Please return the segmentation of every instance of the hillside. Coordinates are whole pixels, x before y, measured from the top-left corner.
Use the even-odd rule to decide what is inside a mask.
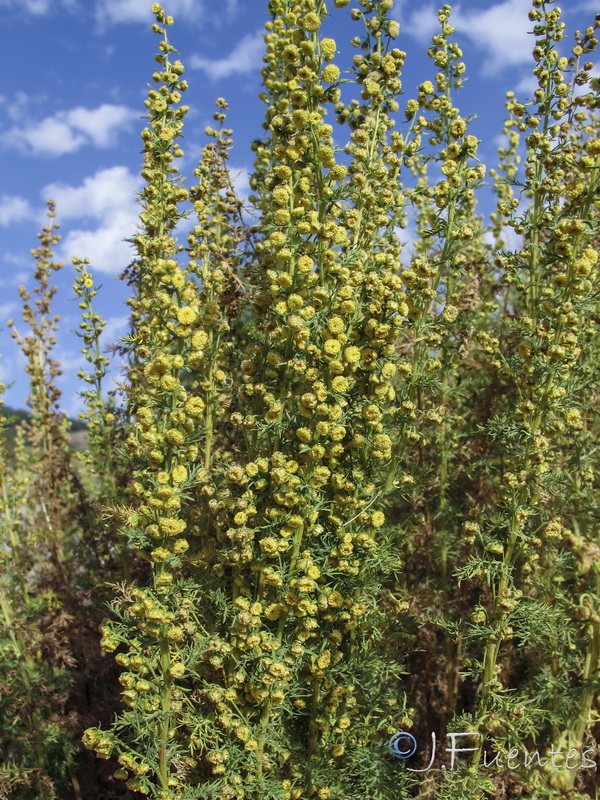
[[[31,412],[25,409],[18,409],[4,405],[0,407],[0,418],[7,419],[9,423],[6,429],[6,437],[8,446],[11,451],[14,444],[17,426],[23,421],[28,421],[31,416]],[[87,428],[86,424],[80,420],[69,417],[71,442],[74,449],[81,449]]]

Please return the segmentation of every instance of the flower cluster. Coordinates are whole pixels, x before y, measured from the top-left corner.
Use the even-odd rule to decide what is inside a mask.
[[[345,71],[334,22],[350,0],[268,0],[262,99],[266,107],[262,138],[255,140],[249,218],[227,165],[233,134],[226,126],[228,104],[220,97],[189,187],[174,163],[182,155],[184,68],[165,32],[173,20],[157,2],[152,8],[160,41],[144,130],[140,228],[132,239],[138,255],[121,277],[130,285],[131,330],[115,349],[127,356],[123,408],[102,390],[110,362],[99,346],[104,323],[93,307],[97,290],[87,261],[74,260],[84,357],[86,449],[74,470],[55,380],[61,368],[51,356],[58,321],[51,313],[54,223],[44,228],[36,258],[37,299],[20,290],[31,335],[19,337],[31,379],[33,424],[17,433],[12,453],[0,440],[0,615],[4,626],[0,636],[0,731],[10,762],[0,768],[0,792],[18,798],[112,796],[114,777],[132,794],[160,799],[288,800],[411,796],[480,798],[501,790],[506,796],[591,798],[593,777],[581,770],[500,767],[493,781],[479,765],[535,743],[577,754],[593,744],[600,637],[600,541],[598,537],[599,227],[600,140],[592,56],[600,20],[576,35],[571,55],[564,55],[565,26],[554,0],[532,0],[534,91],[530,101],[509,92],[499,164],[490,172],[498,203],[487,225],[476,207],[486,173],[470,116],[458,107],[466,71],[447,4],[438,10],[439,28],[427,53],[434,66],[400,107],[405,59],[390,0],[356,0],[347,11],[356,30],[350,68]],[[402,769],[389,757],[388,738],[402,729],[424,742],[437,727],[481,734],[470,766],[427,775]],[[72,743],[87,726],[81,742],[107,764],[94,774]],[[410,249],[401,237],[408,226],[418,235]]]

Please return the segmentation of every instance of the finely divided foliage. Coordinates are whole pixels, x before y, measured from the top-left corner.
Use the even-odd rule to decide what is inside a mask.
[[[19,799],[150,797],[156,800],[294,800],[508,798],[591,800],[595,795],[600,647],[600,536],[597,505],[599,168],[598,81],[589,79],[600,17],[576,36],[569,52],[560,10],[552,0],[532,0],[534,99],[522,103],[510,92],[498,164],[489,173],[498,201],[488,222],[476,210],[486,174],[470,124],[457,107],[466,70],[446,5],[428,53],[433,67],[413,98],[401,100],[404,59],[390,0],[269,0],[263,72],[264,137],[257,140],[248,209],[237,195],[227,162],[234,132],[225,127],[228,103],[220,97],[191,186],[177,169],[186,112],[184,68],[166,34],[174,20],[156,3],[152,7],[159,44],[144,130],[140,228],[132,234],[137,255],[120,277],[130,286],[130,332],[110,349],[126,358],[126,373],[117,392],[103,391],[109,360],[99,342],[105,323],[95,311],[93,265],[75,258],[75,289],[82,315],[85,446],[73,451],[54,380],[61,367],[51,356],[58,319],[51,312],[52,247],[59,241],[52,202],[35,256],[35,302],[21,286],[26,335],[14,331],[31,375],[31,422],[16,428],[1,417],[0,732],[0,797]],[[450,731],[471,737],[451,770],[440,747],[429,768],[424,746],[409,760],[394,759],[387,742],[398,731],[410,732],[421,745]],[[344,73],[335,40],[321,33],[327,17],[349,12],[357,27],[352,64]],[[402,231],[409,223],[418,234],[413,248],[402,247]],[[186,242],[177,238],[177,222],[192,218]]]

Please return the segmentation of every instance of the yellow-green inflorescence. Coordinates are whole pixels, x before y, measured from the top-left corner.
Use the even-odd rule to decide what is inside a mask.
[[[581,753],[591,721],[592,662],[597,662],[600,644],[597,601],[585,600],[598,592],[597,566],[593,566],[598,531],[587,510],[594,479],[589,461],[580,457],[595,416],[585,396],[593,379],[589,348],[596,337],[598,209],[598,126],[593,93],[573,92],[588,81],[591,63],[581,63],[580,57],[598,44],[592,27],[579,37],[569,60],[556,51],[565,34],[558,7],[535,0],[530,16],[537,39],[533,53],[538,87],[529,108],[509,95],[508,146],[502,152],[502,170],[509,180],[520,174],[519,139],[522,135],[526,148],[523,168],[524,192],[530,204],[525,214],[514,213],[518,203],[512,188],[497,180],[499,198],[495,235],[502,238],[501,219],[523,237],[522,247],[497,255],[505,310],[496,335],[480,332],[481,360],[493,371],[503,396],[487,423],[488,435],[502,452],[490,479],[496,486],[493,505],[473,509],[464,531],[466,540],[477,543],[478,555],[461,572],[482,580],[492,590],[490,608],[473,613],[474,639],[485,640],[481,661],[473,662],[482,677],[482,695],[476,717],[480,731],[506,750],[506,729],[498,720],[510,717],[521,720],[512,727],[513,741],[522,745],[539,710],[523,713],[529,691],[551,699],[546,707],[548,740],[563,750]],[[527,629],[529,636],[544,641],[552,655],[549,673],[532,667],[534,677],[524,693],[504,694],[509,668],[502,672],[503,652]],[[526,770],[520,775],[530,789],[541,784],[563,790],[573,788],[576,775],[561,762],[559,768],[545,771]],[[586,664],[582,686],[575,692],[561,681],[575,666],[579,657]],[[553,628],[557,608],[565,608],[574,621],[567,629]],[[568,707],[576,709],[574,722],[561,728],[558,722]],[[562,492],[563,500],[557,505],[550,499]],[[481,754],[481,745],[474,755],[475,764]]]
[[[245,433],[246,448],[228,469],[224,500],[217,500],[219,549],[214,574],[231,577],[232,626],[211,662],[223,666],[206,698],[216,704],[219,746],[212,771],[228,781],[223,797],[339,797],[365,780],[364,765],[371,757],[381,765],[380,784],[395,780],[381,746],[397,719],[393,676],[376,646],[386,616],[378,608],[380,576],[398,565],[381,528],[386,520],[381,500],[392,456],[392,420],[397,411],[391,380],[397,372],[395,344],[408,309],[397,269],[400,246],[392,228],[402,212],[402,195],[397,183],[401,158],[387,142],[404,53],[392,46],[393,23],[388,16],[391,3],[373,3],[355,18],[365,23],[365,55],[356,60],[361,97],[347,106],[341,102],[335,40],[320,33],[327,13],[323,2],[270,3],[263,99],[267,105],[265,141],[255,143],[256,169],[251,181],[262,236],[246,269],[257,333],[239,367],[244,377],[237,389],[231,421]],[[332,110],[351,127],[350,164],[336,148],[326,114]]]
[[[533,0],[538,88],[533,107],[508,96],[507,143],[493,175],[499,202],[487,236],[474,201],[486,171],[478,159],[478,142],[455,100],[466,70],[445,5],[429,53],[437,72],[405,103],[403,129],[395,130],[405,53],[397,47],[391,0],[359,0],[349,12],[361,29],[351,70],[344,73],[328,25],[348,0],[270,0],[264,72],[265,137],[253,143],[252,223],[247,224],[226,163],[231,140],[222,97],[192,187],[186,190],[172,161],[181,154],[183,69],[165,35],[161,43],[144,140],[141,232],[134,237],[138,257],[125,274],[133,288],[128,383],[130,502],[116,509],[137,562],[136,581],[126,583],[103,627],[103,648],[116,654],[126,709],[111,730],[88,729],[83,741],[105,759],[114,754],[129,789],[163,800],[197,797],[282,800],[408,796],[415,781],[386,751],[389,735],[431,719],[482,735],[470,768],[433,779],[438,797],[482,797],[493,785],[478,769],[485,734],[503,754],[512,740],[524,748],[533,729],[581,751],[589,737],[600,633],[597,603],[597,526],[592,508],[593,395],[584,389],[597,383],[597,191],[599,150],[593,92],[583,93],[591,68],[577,61],[595,47],[594,28],[579,34],[571,60],[559,57],[560,15],[553,3]],[[525,653],[532,680],[516,678],[521,663],[515,652],[526,630],[552,652],[549,668]],[[573,776],[518,773],[532,788],[571,789]],[[400,239],[411,215],[420,239],[407,257]],[[412,661],[424,669],[403,683],[404,652],[414,635]],[[96,337],[83,268],[78,283],[86,307],[89,343]],[[407,708],[405,689],[411,682],[432,709]],[[197,217],[184,246],[176,241],[177,225],[190,212]],[[554,488],[572,471],[571,498],[559,504]],[[566,703],[576,703],[576,719],[560,732],[557,725]],[[555,603],[570,623],[565,644],[557,636]],[[162,36],[171,19],[155,4],[155,31]],[[541,691],[532,729],[525,710]],[[524,238],[513,250],[499,250],[513,233]],[[565,702],[551,695],[556,684],[565,688]],[[349,138],[337,147],[333,125]],[[522,197],[512,181],[523,178]]]
[[[125,522],[131,549],[149,563],[149,584],[127,588],[115,608],[115,618],[104,622],[102,647],[111,653],[123,643],[127,648],[115,657],[126,670],[121,676],[126,721],[145,744],[94,728],[86,730],[83,742],[104,758],[114,751],[121,766],[116,776],[125,779],[129,788],[160,798],[179,797],[191,764],[183,758],[198,747],[184,726],[189,719],[188,679],[202,645],[193,585],[189,586],[187,566],[200,560],[197,537],[206,539],[206,494],[212,491],[207,475],[213,445],[212,422],[218,415],[222,395],[214,386],[225,388],[225,373],[219,367],[219,338],[228,328],[227,316],[221,309],[229,278],[227,258],[235,237],[227,234],[225,217],[232,207],[231,199],[223,201],[217,193],[223,186],[223,138],[205,150],[199,171],[200,185],[188,191],[182,184],[173,160],[183,154],[178,142],[187,108],[179,103],[186,88],[181,61],[172,59],[173,48],[166,38],[166,28],[173,20],[156,4],[154,31],[162,36],[157,59],[160,68],[152,75],[159,88],[150,90],[147,102],[149,124],[142,132],[145,158],[142,175],[147,183],[141,194],[143,231],[134,237],[138,258],[125,275],[135,290],[132,300],[132,332],[125,342],[131,351],[127,407],[134,420],[127,441],[133,474],[131,483],[132,505],[117,511]],[[173,230],[184,214],[178,207],[191,196],[199,220],[189,237],[186,263],[180,263],[185,248],[177,243]],[[190,509],[193,493],[204,499],[204,509]],[[155,722],[147,724],[149,714]]]

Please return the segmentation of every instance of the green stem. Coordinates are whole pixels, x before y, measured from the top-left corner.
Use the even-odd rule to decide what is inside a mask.
[[[162,626],[160,641],[160,660],[162,677],[161,694],[160,701],[162,714],[159,733],[159,778],[162,789],[168,789],[169,783],[169,772],[167,760],[167,752],[171,722],[171,713],[172,677],[170,673],[171,660],[169,644],[166,634],[165,626]]]
[[[260,731],[257,743],[257,780],[260,785],[262,785],[263,777],[263,761],[265,740],[271,709],[271,704],[269,699],[265,705],[262,712],[260,722]]]
[[[320,695],[321,678],[315,678],[313,681],[313,688],[311,702],[311,715],[309,724],[308,741],[308,781],[307,794],[309,797],[313,796],[315,791],[312,778],[311,763],[318,738],[318,728],[316,722],[316,718],[318,711]]]

